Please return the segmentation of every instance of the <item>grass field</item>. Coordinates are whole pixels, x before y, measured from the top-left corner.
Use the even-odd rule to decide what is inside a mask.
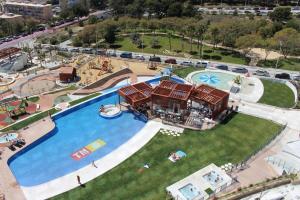
[[[291,108],[295,103],[295,99],[293,91],[287,86],[285,84],[269,81],[271,80],[263,80],[262,78],[262,80],[264,87],[264,93],[260,100],[259,99],[259,103],[262,103],[274,106],[285,108]]]
[[[178,68],[173,71],[173,73],[182,78],[186,78],[187,75],[192,72],[197,71],[204,70],[204,68],[194,67],[183,67],[185,68],[181,67],[183,68]]]
[[[183,51],[177,54],[173,51],[182,51],[182,43],[181,39],[177,37],[173,37],[171,40],[171,52],[170,50],[168,37],[164,36],[155,36],[159,42],[160,48],[151,48],[151,42],[153,37],[146,34],[143,38],[145,45],[144,49],[138,48],[132,41],[129,37],[118,38],[118,39],[114,46],[120,50],[136,52],[141,52],[155,54],[162,54],[176,56],[187,56],[188,53],[190,53],[190,43],[186,41],[182,42],[184,47]],[[235,52],[223,49],[217,49],[213,51],[212,47],[204,46],[203,51],[203,59],[208,60],[215,60],[232,63],[241,64],[247,64],[247,60],[239,54]],[[192,53],[195,54],[191,57],[199,58],[198,54],[197,45],[193,43],[192,48]]]
[[[179,137],[175,137],[158,134],[146,145],[142,149],[118,166],[114,168],[105,174],[89,182],[83,187],[79,187],[53,198],[54,199],[79,199],[92,200],[97,199],[106,200],[123,200],[127,199],[134,200],[147,200],[166,199],[165,187],[181,179],[211,163],[215,163],[217,165],[221,165],[228,162],[236,163],[241,161],[258,149],[277,133],[281,128],[281,126],[265,120],[242,114],[237,114],[225,123],[219,125],[211,130],[201,132],[188,130],[185,130],[184,134]],[[175,163],[168,160],[168,154],[179,149],[187,153],[187,157]],[[143,166],[146,163],[150,165],[150,169],[144,169]]]
[[[300,71],[300,59],[292,58],[288,58],[286,59],[280,59],[278,63],[278,68],[281,69],[296,71]],[[262,60],[258,62],[257,66],[263,67],[274,68],[276,67],[276,64],[277,60],[270,60],[264,61]]]

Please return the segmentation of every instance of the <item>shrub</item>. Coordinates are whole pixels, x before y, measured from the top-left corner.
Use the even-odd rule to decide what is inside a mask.
[[[202,57],[204,58],[202,59],[211,59],[211,56],[206,54],[205,53]]]
[[[202,52],[207,53],[212,53],[214,51],[212,50],[205,50]]]
[[[236,190],[240,192],[242,189],[241,187],[240,187]]]
[[[223,58],[221,56],[217,55],[213,55],[212,54],[211,59],[216,60],[221,60]]]

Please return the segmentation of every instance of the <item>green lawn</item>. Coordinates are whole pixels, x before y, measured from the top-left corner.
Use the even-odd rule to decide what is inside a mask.
[[[186,78],[187,75],[192,72],[197,71],[203,70],[205,68],[193,67],[187,67],[181,68],[183,67],[175,69],[174,69],[173,73],[182,78]]]
[[[259,99],[259,103],[262,103],[274,106],[285,108],[291,108],[295,103],[294,101],[295,99],[293,91],[287,86],[285,84],[274,82],[270,80],[263,80],[262,78],[262,80],[264,87],[264,93],[260,100]]]
[[[233,118],[211,130],[201,132],[197,131],[185,130],[185,133],[179,137],[175,137],[158,134],[146,145],[139,151],[121,164],[111,170],[103,175],[89,182],[83,187],[79,187],[53,198],[54,199],[79,199],[92,200],[97,199],[106,200],[128,200],[147,200],[166,199],[165,187],[212,163],[219,165],[229,162],[236,163],[241,161],[258,149],[269,140],[276,135],[281,128],[281,126],[265,120],[242,114],[235,114]],[[173,163],[167,159],[169,153],[180,149],[187,153],[187,157],[175,163]],[[148,170],[142,168],[146,162],[151,166]],[[138,170],[143,169],[143,173]]]
[[[278,63],[278,68],[281,69],[296,71],[300,71],[300,59],[293,58],[289,58],[287,59],[280,59]],[[277,60],[268,60],[266,61],[260,60],[257,65],[258,66],[262,67],[275,68]]]
[[[190,53],[190,43],[186,41],[183,42],[184,46],[183,52],[176,54],[172,54],[176,51],[182,51],[182,44],[181,39],[177,37],[173,37],[171,40],[172,53],[170,53],[169,42],[168,37],[164,36],[155,36],[159,42],[160,47],[155,49],[151,47],[151,42],[153,37],[148,35],[143,36],[145,46],[143,50],[135,45],[129,37],[119,37],[117,41],[114,46],[120,50],[136,52],[142,52],[154,54],[162,54],[176,56],[184,56],[188,53]],[[203,52],[203,58],[207,60],[215,60],[232,63],[241,64],[247,64],[247,60],[239,54],[235,52],[223,49],[218,49],[214,50],[210,47],[204,45]],[[192,53],[194,54],[193,58],[199,58],[198,54],[197,45],[193,43]]]

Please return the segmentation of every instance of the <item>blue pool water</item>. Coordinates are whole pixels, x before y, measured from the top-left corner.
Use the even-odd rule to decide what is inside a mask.
[[[93,101],[87,105],[83,105],[67,112],[58,115],[54,117],[56,129],[44,138],[42,138],[29,148],[25,149],[22,153],[17,154],[9,160],[9,164],[10,168],[21,186],[34,186],[54,179],[79,169],[90,164],[93,160],[97,160],[111,152],[135,135],[145,124],[145,122],[137,118],[131,112],[124,112],[120,117],[112,119],[105,119],[99,116],[98,111],[101,104],[114,104],[119,101],[116,93],[112,93]],[[71,156],[71,154],[98,139],[100,139],[106,143],[103,147],[95,151],[86,157],[80,160],[74,160]]]
[[[185,198],[187,200],[191,200],[195,198],[196,197],[201,194],[192,184],[187,184],[187,185],[179,189],[179,190]]]
[[[118,103],[118,96],[116,92],[112,92],[101,96],[53,116],[56,127],[55,129],[26,148],[22,150],[9,159],[8,164],[20,185],[25,186],[33,186],[47,182],[77,170],[87,165],[90,165],[92,161],[97,160],[108,154],[133,137],[139,131],[143,128],[146,122],[129,112],[123,112],[121,116],[111,119],[106,119],[99,116],[98,112],[100,105],[113,104]],[[105,145],[91,153],[91,154],[79,160],[74,160],[71,155],[86,146],[99,139],[105,143]],[[146,82],[150,83],[157,83],[161,78],[155,78]],[[184,82],[179,78],[171,78],[177,82]]]
[[[236,76],[232,74],[220,72],[206,71],[201,71],[195,74],[191,77],[194,83],[199,84],[207,84],[216,88],[223,90],[230,90],[231,86],[232,86],[232,82],[235,78]]]

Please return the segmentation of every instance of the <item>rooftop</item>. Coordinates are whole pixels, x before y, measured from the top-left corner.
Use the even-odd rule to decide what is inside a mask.
[[[13,55],[21,51],[21,49],[19,48],[14,47],[10,47],[8,48],[7,48],[0,50],[0,59],[5,58],[9,56]]]
[[[227,97],[229,95],[228,93],[218,89],[211,87],[207,85],[201,85],[199,86],[193,90],[192,96],[193,98],[201,101],[205,101],[206,102],[214,105],[218,103],[223,100],[223,98]]]
[[[72,74],[74,69],[73,67],[64,65],[60,68],[60,73],[63,74]]]

